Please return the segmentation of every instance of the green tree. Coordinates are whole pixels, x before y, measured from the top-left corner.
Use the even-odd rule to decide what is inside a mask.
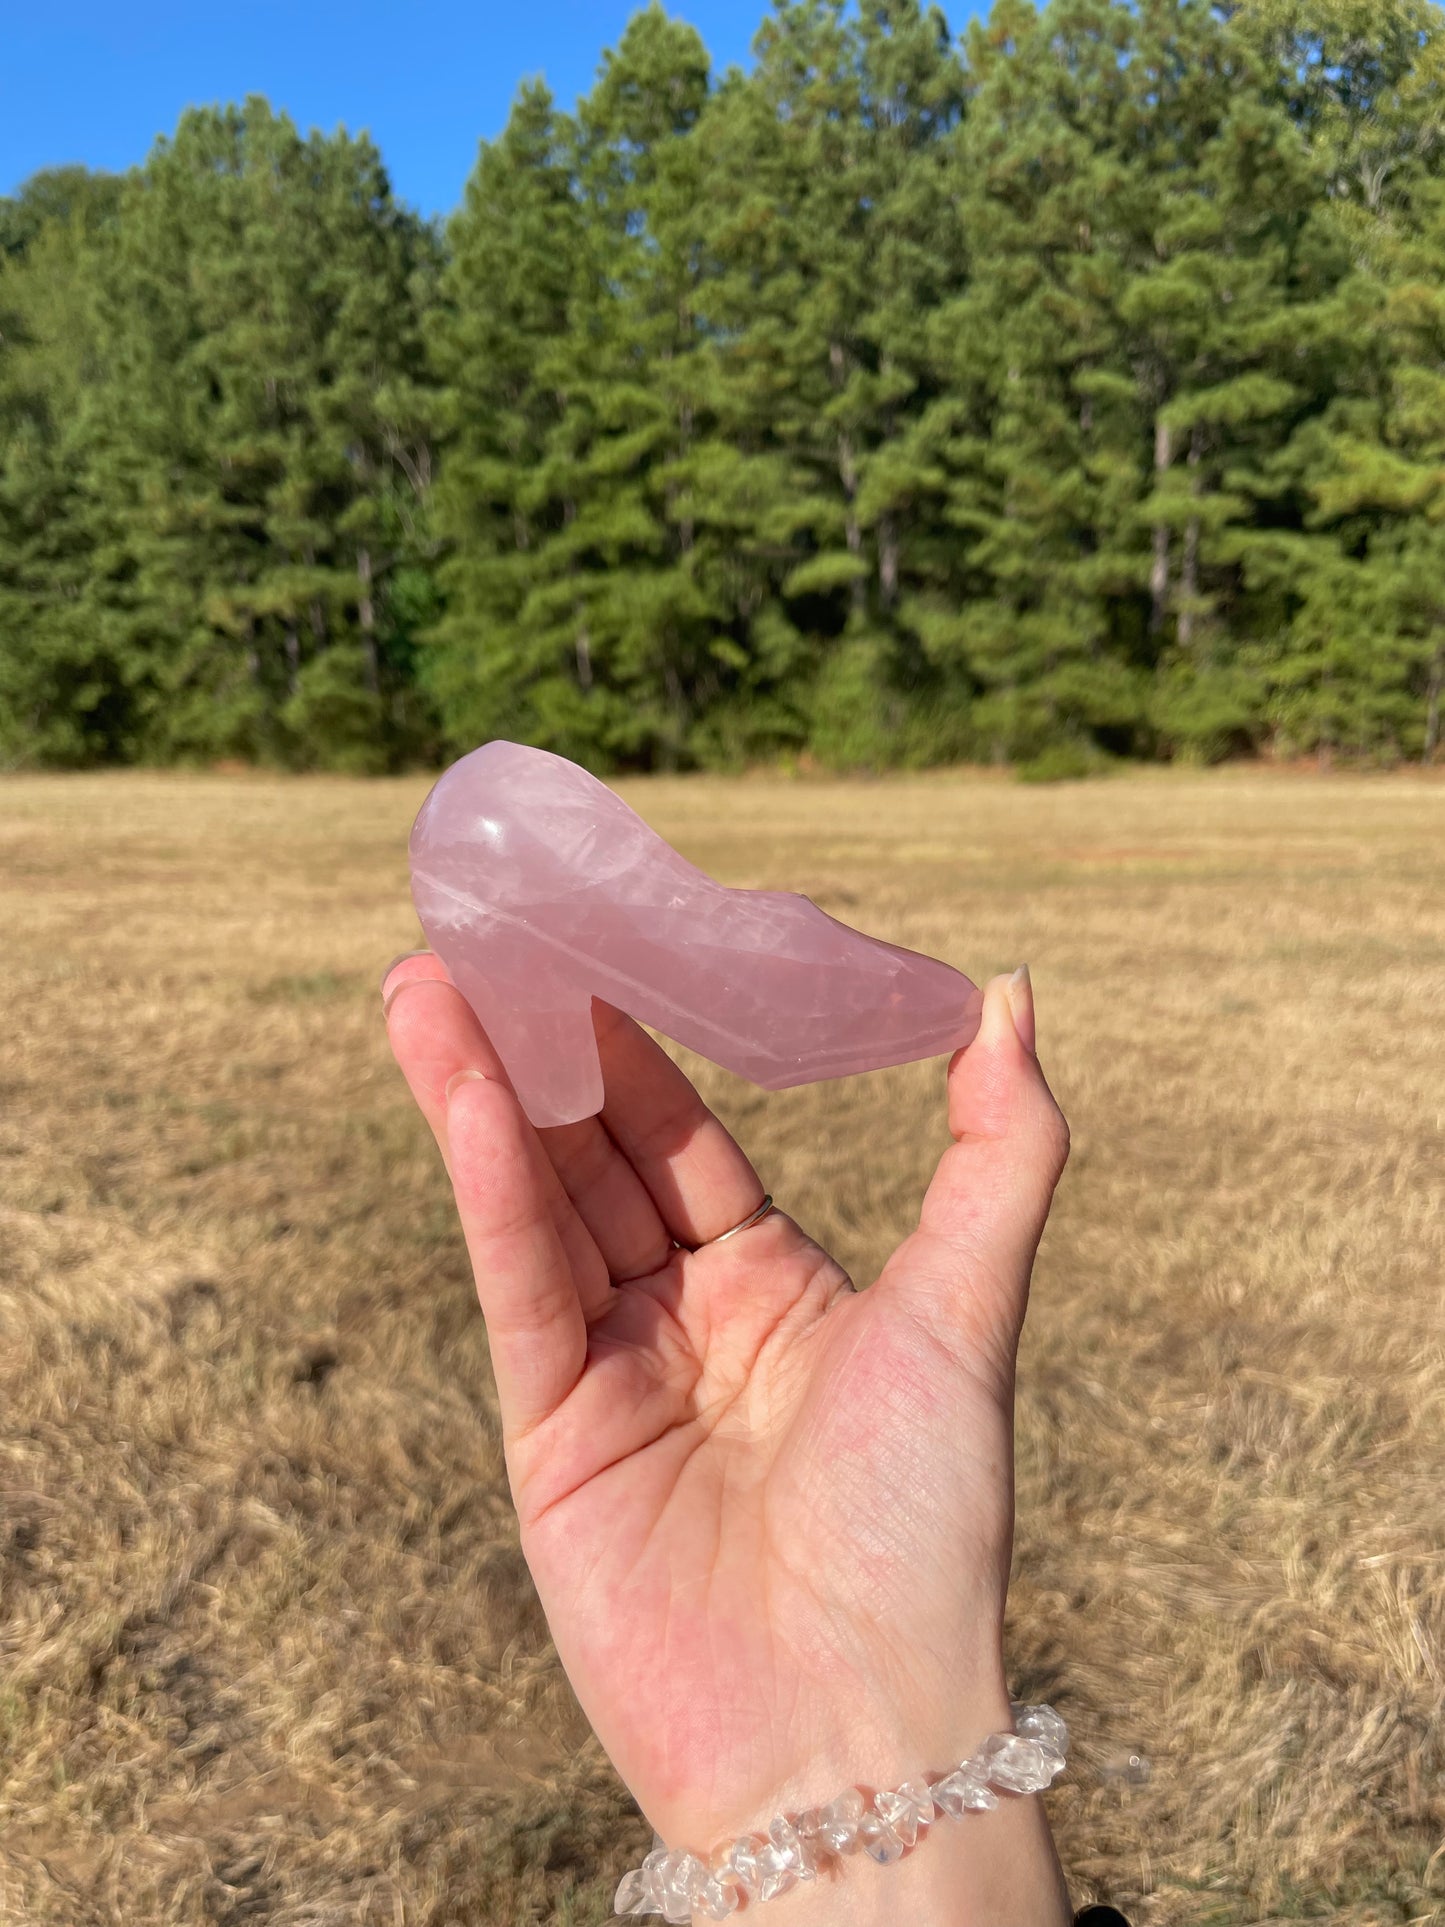
[[[1438,479],[1445,442],[1445,329],[1438,290],[1445,263],[1445,108],[1445,41],[1438,9],[1419,0],[1251,0],[1239,25],[1275,58],[1278,90],[1300,126],[1329,190],[1328,215],[1350,250],[1355,270],[1339,291],[1335,360],[1316,385],[1321,405],[1281,458],[1314,508],[1291,562],[1301,588],[1293,620],[1266,662],[1272,716],[1285,747],[1390,759],[1405,753],[1432,760],[1439,744],[1445,613],[1439,593],[1445,502]],[[1255,545],[1265,559],[1277,542],[1266,533]]]
[[[82,248],[76,223],[51,220],[27,246],[18,280],[32,291],[32,319],[10,383],[9,520],[35,523],[27,551],[16,532],[5,542],[0,617],[15,632],[4,669],[6,730],[41,756],[252,756],[377,768],[425,740],[425,718],[411,687],[408,629],[430,615],[425,576],[430,458],[418,315],[436,247],[414,218],[395,208],[376,152],[365,139],[302,137],[255,100],[245,107],[190,113],[107,203],[107,218]],[[45,450],[63,451],[70,506],[59,516],[43,485]],[[37,543],[65,546],[49,573],[24,559]],[[68,727],[36,727],[44,703],[72,711]],[[44,696],[36,665],[69,697]]]
[[[368,140],[300,133],[262,100],[192,114],[124,181],[54,169],[0,204],[0,758],[60,762],[229,755],[372,769],[505,733],[600,765],[682,767],[804,751],[844,766],[983,754],[1085,768],[1102,753],[1209,756],[1260,749],[1433,758],[1440,743],[1445,344],[1436,291],[1445,273],[1445,51],[1430,0],[1004,0],[959,43],[924,0],[772,0],[750,69],[713,82],[701,39],[655,3],[636,15],[572,116],[531,85],[478,163],[444,238],[398,206]]]
[[[441,388],[439,408],[445,451],[437,485],[436,526],[449,547],[439,575],[446,603],[421,667],[442,711],[450,743],[466,748],[495,735],[540,741],[535,688],[550,683],[554,707],[562,707],[592,684],[590,646],[580,623],[571,635],[573,666],[533,629],[530,601],[549,591],[549,544],[576,510],[569,483],[550,458],[571,402],[573,317],[582,284],[581,217],[573,186],[575,128],[539,83],[522,89],[502,137],[482,146],[461,207],[448,228],[449,255],[429,333],[430,356]],[[607,734],[606,727],[552,731],[548,746],[576,755]]]
[[[132,184],[106,295],[132,326],[116,343],[105,438],[98,452],[129,515],[115,618],[155,649],[165,667],[142,727],[161,753],[244,754],[377,767],[408,740],[413,705],[405,692],[406,635],[387,599],[390,580],[427,549],[423,516],[430,462],[416,305],[430,260],[429,237],[393,204],[378,156],[365,138],[301,136],[256,99],[244,108],[190,113]]]
[[[97,254],[115,218],[120,183],[73,168],[38,175],[0,208],[0,762],[80,764],[108,760],[126,753],[132,693],[139,665],[115,653],[90,620],[88,602],[94,554],[107,533],[106,504],[96,499],[85,473],[85,417],[101,349],[90,296]]]
[[[1031,754],[1061,735],[1138,751],[1158,739],[1214,753],[1263,734],[1264,687],[1235,651],[1255,620],[1244,563],[1254,522],[1298,524],[1303,508],[1271,464],[1303,414],[1318,406],[1316,338],[1348,257],[1315,223],[1322,190],[1298,131],[1261,86],[1249,50],[1212,7],[1193,0],[1144,0],[1134,9],[1099,0],[1061,0],[1041,18],[1013,4],[968,40],[973,92],[956,154],[971,251],[969,287],[937,317],[952,344],[951,385],[940,407],[954,479],[950,513],[963,538],[962,570],[927,630],[933,648],[977,680],[976,722],[999,754]]]

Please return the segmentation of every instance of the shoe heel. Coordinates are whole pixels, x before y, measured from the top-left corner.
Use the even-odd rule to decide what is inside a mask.
[[[525,982],[483,977],[459,956],[442,955],[451,977],[471,1006],[498,1055],[529,1121],[538,1129],[573,1122],[599,1112],[603,1101],[603,1079],[593,1021],[591,992],[581,983],[548,970],[539,954]]]

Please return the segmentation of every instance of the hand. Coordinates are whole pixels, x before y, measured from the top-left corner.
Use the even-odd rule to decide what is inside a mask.
[[[948,1147],[924,1197],[920,1221],[866,1293],[780,1209],[718,1246],[707,1243],[755,1209],[765,1190],[748,1159],[669,1057],[627,1016],[594,1005],[607,1097],[600,1117],[540,1133],[528,1123],[476,1019],[433,955],[398,963],[384,985],[390,1043],[449,1169],[485,1315],[522,1545],[566,1673],[616,1768],[666,1842],[699,1850],[854,1784],[882,1786],[946,1769],[1009,1720],[1001,1632],[1012,1542],[1012,1377],[1034,1253],[1067,1152],[1068,1131],[1034,1056],[1033,1003],[1026,971],[988,984],[979,1036],[948,1065]]]

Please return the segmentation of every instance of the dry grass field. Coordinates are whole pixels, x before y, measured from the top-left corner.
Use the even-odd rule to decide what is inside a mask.
[[[10,1009],[0,1061],[0,1921],[7,1927],[514,1927],[603,1923],[616,1877],[650,1839],[572,1701],[517,1553],[484,1337],[439,1161],[385,1049],[376,984],[384,963],[417,940],[406,888],[405,832],[427,784],[143,774],[0,780],[0,914]],[[1038,989],[1041,1056],[1075,1129],[1075,1152],[1040,1259],[1019,1384],[1019,1523],[1008,1642],[1015,1693],[1057,1702],[1075,1733],[1074,1761],[1048,1802],[1077,1899],[1112,1897],[1144,1926],[1327,1919],[1361,1926],[1445,1918],[1445,784],[1418,778],[1146,773],[1043,790],[957,773],[876,782],[652,780],[623,791],[683,851],[730,883],[802,888],[843,919],[983,975],[1028,960]],[[941,1061],[769,1097],[689,1059],[780,1201],[865,1281],[908,1225],[944,1135]]]

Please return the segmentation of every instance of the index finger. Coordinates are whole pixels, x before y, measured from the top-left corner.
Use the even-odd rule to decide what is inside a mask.
[[[451,983],[439,958],[431,953],[419,953],[399,962],[388,971],[383,988],[383,1015],[391,1048],[419,1107],[430,1126],[451,1176],[452,1158],[447,1129],[447,1085],[461,1069],[476,1069],[507,1085],[505,1068],[469,1005]],[[568,1258],[585,1317],[590,1321],[607,1310],[612,1294],[607,1266],[593,1236],[580,1218],[556,1172],[548,1164],[543,1177],[546,1196],[561,1243]]]
[[[551,1168],[513,1092],[503,1083],[472,1069],[458,1074],[447,1087],[446,1127],[454,1191],[485,1320],[506,1440],[517,1441],[551,1415],[575,1387],[585,1367],[588,1343],[586,1319],[547,1197]]]

